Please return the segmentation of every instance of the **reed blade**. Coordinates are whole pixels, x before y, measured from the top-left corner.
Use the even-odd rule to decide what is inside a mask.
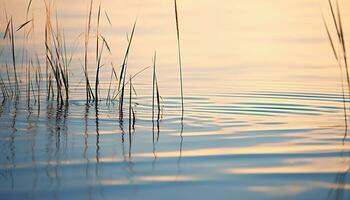
[[[19,26],[19,28],[17,28],[16,32],[17,32],[23,28],[28,24],[33,21],[32,20],[31,18],[30,20],[26,21],[26,22]]]
[[[180,39],[179,21],[178,17],[178,13],[177,0],[174,0],[175,11],[176,27],[177,35],[178,53],[179,70],[180,76],[180,80],[181,98],[181,121],[183,120],[184,114],[184,101],[183,84],[182,66],[181,52]]]

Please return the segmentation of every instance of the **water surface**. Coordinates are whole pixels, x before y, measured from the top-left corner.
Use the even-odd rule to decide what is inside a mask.
[[[153,53],[157,51],[158,81],[162,98],[161,120],[152,121],[152,73],[149,69],[133,80],[138,94],[134,99],[136,115],[135,127],[130,132],[127,105],[123,121],[119,119],[118,102],[107,104],[102,100],[97,108],[93,103],[86,105],[84,78],[81,66],[83,58],[83,38],[78,36],[85,30],[88,2],[83,0],[70,1],[60,0],[57,4],[59,23],[66,35],[69,53],[74,53],[70,70],[71,80],[71,96],[68,105],[59,105],[54,101],[46,101],[43,94],[40,109],[33,99],[28,106],[23,93],[20,100],[4,101],[0,108],[0,199],[225,199],[350,199],[350,182],[349,178],[350,162],[349,156],[350,148],[344,124],[344,113],[339,72],[333,57],[322,22],[321,10],[330,20],[326,2],[316,0],[268,1],[251,0],[243,1],[178,1],[184,74],[185,114],[182,124],[178,72],[176,31],[174,17],[173,1],[156,0],[102,1],[101,31],[109,43],[113,54],[105,53],[103,59],[104,66],[101,72],[101,97],[105,99],[108,89],[112,61],[116,67],[121,65],[127,43],[127,37],[136,18],[138,22],[129,60],[128,74],[134,74],[145,67],[152,65]],[[30,56],[37,51],[40,58],[44,59],[43,27],[45,22],[43,2],[34,0],[29,14],[35,18],[35,31],[26,45]],[[6,8],[8,15],[13,15],[16,27],[25,22],[27,2],[22,0],[0,0],[0,10]],[[95,26],[98,2],[94,2],[92,35],[89,50],[89,75],[94,81],[95,67]],[[346,36],[350,35],[350,3],[342,0],[341,5]],[[23,39],[20,32],[16,35],[18,50],[17,59],[21,70],[21,51]],[[6,76],[5,62],[12,63],[5,50],[1,60],[1,76]],[[5,17],[0,17],[0,27],[6,27]],[[112,21],[110,26],[104,14],[105,10]],[[0,41],[1,48],[6,48],[6,41]]]

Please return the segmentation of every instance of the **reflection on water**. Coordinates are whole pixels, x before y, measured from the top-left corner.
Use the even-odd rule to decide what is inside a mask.
[[[176,41],[172,1],[154,0],[104,1],[102,5],[103,13],[107,13],[112,22],[112,27],[104,16],[101,20],[100,30],[109,42],[112,54],[104,56],[104,65],[101,69],[100,92],[101,102],[88,104],[85,100],[84,75],[81,69],[82,47],[78,45],[85,24],[88,1],[82,0],[73,1],[63,0],[57,2],[59,23],[67,37],[68,53],[75,52],[70,71],[71,77],[70,99],[68,104],[59,104],[44,97],[28,102],[21,99],[1,100],[0,111],[0,199],[267,199],[350,199],[350,148],[347,128],[344,124],[343,98],[337,69],[333,62],[322,23],[318,1],[280,1],[276,0],[264,1],[253,0],[247,1],[179,1],[179,6],[183,39],[185,114],[183,120],[179,117],[180,104],[177,72]],[[118,102],[104,102],[105,98],[116,95],[108,88],[115,87],[115,83],[109,84],[112,61],[116,67],[122,59],[127,41],[125,36],[137,16],[139,21],[130,55],[128,73],[134,74],[152,64],[152,55],[156,48],[158,57],[157,78],[163,106],[155,113],[152,109],[152,97],[151,70],[146,70],[133,81],[138,94],[132,99],[131,107],[126,106],[122,117],[118,111]],[[32,6],[36,30],[29,45],[41,55],[44,46],[39,39],[43,37],[42,2],[34,1]],[[25,17],[27,2],[20,0],[0,2],[14,18],[17,26]],[[345,25],[350,19],[350,2],[341,1]],[[94,80],[94,50],[91,44],[89,61],[91,65],[90,80]],[[0,64],[10,63],[9,57],[1,56]],[[0,68],[1,78],[6,77],[6,68]],[[349,35],[350,26],[345,26],[345,34]],[[0,27],[7,23],[0,17]],[[26,65],[19,61],[19,71]],[[23,38],[17,37],[18,44],[22,43]],[[0,47],[7,45],[1,40]]]
[[[302,96],[284,109],[306,107],[313,110],[314,115],[309,118],[309,111],[301,112],[279,112],[285,108],[279,104],[280,109],[271,109],[274,100],[265,94],[257,94],[250,96],[204,96],[197,98],[188,97],[188,113],[183,125],[178,117],[164,111],[164,117],[159,120],[149,120],[152,108],[148,97],[138,97],[138,125],[128,133],[124,130],[130,120],[120,120],[118,110],[102,104],[97,108],[82,101],[71,101],[68,107],[50,102],[38,114],[17,101],[4,105],[0,126],[9,131],[1,131],[1,148],[4,155],[1,159],[1,196],[8,198],[16,198],[29,197],[33,199],[64,199],[68,198],[113,199],[116,193],[122,197],[136,199],[141,197],[150,198],[160,198],[164,194],[156,189],[162,187],[167,195],[173,190],[181,190],[184,196],[210,198],[193,192],[205,193],[206,188],[219,192],[219,196],[234,193],[243,198],[264,199],[295,198],[306,199],[311,195],[323,199],[347,199],[350,188],[348,179],[350,166],[348,138],[343,144],[344,130],[342,123],[342,105],[335,97],[316,94]],[[221,107],[226,100],[236,101],[247,107],[239,114],[211,109],[213,107]],[[172,113],[178,108],[164,97],[164,109]],[[276,98],[280,101],[287,97],[281,94]],[[330,106],[324,106],[322,101],[330,102]],[[268,113],[269,117],[259,115],[259,113]],[[243,102],[257,102],[243,104]],[[318,100],[314,96],[320,96]],[[338,123],[327,123],[333,121]]]

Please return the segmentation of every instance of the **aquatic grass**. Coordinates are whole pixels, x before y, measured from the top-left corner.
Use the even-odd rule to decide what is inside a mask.
[[[19,96],[19,82],[17,72],[16,63],[15,46],[15,39],[14,30],[13,21],[12,17],[11,17],[7,24],[4,36],[4,38],[8,37],[10,44],[12,62],[14,75],[15,83],[15,92],[16,100]]]
[[[132,138],[132,126],[133,128],[132,121],[132,116],[134,116],[133,110],[132,107],[132,79],[130,74],[129,83],[129,158],[131,158],[131,154]]]
[[[131,138],[131,130],[132,124],[131,126],[132,114],[132,83],[131,76],[130,74],[129,83],[129,138]]]
[[[99,99],[98,100],[99,95],[98,90],[99,80],[99,76],[101,65],[101,58],[104,46],[104,43],[102,43],[102,46],[100,52],[99,49],[99,39],[100,39],[99,35],[100,17],[101,5],[100,3],[98,10],[97,18],[96,35],[96,60],[97,64],[96,68],[95,87],[95,105],[97,108]]]
[[[44,73],[42,73],[39,56],[28,51],[26,46],[23,47],[27,57],[21,56],[25,62],[24,66],[25,72],[25,89],[28,107],[31,103],[32,98],[36,104],[38,101],[38,110],[40,110],[40,99],[42,95],[46,95],[46,99],[50,101],[56,100],[58,104],[62,105],[64,104],[68,105],[70,84],[69,69],[72,60],[73,52],[70,58],[67,54],[67,45],[64,31],[60,25],[57,9],[55,1],[44,0],[45,8],[44,40],[45,52],[43,59],[43,67]],[[112,50],[105,37],[100,33],[101,15],[103,11],[100,3],[97,10],[96,37],[96,50],[95,48],[96,67],[95,86],[93,92],[89,76],[89,51],[90,37],[92,30],[93,0],[90,0],[89,3],[86,24],[84,32],[83,53],[84,59],[82,63],[86,90],[86,98],[87,104],[94,100],[96,107],[100,99],[100,71],[103,66],[102,62],[106,48],[110,54]],[[30,11],[33,1],[29,0],[26,13],[26,21],[15,28],[12,16],[7,21],[4,36],[9,42],[10,51],[12,56],[13,74],[9,72],[6,62],[6,66],[8,81],[1,76],[1,88],[3,95],[9,96],[13,93],[18,97],[21,80],[18,77],[22,71],[17,70],[16,54],[15,33],[22,30],[25,34],[25,41],[27,42],[33,39],[29,34],[34,33],[34,17],[30,19]],[[112,73],[109,82],[108,94],[106,100],[110,102],[119,98],[119,111],[122,115],[126,85],[131,84],[132,91],[137,95],[136,91],[131,82],[137,76],[152,66],[145,67],[135,74],[128,80],[126,76],[128,69],[128,60],[132,45],[135,35],[137,23],[137,18],[133,24],[130,34],[127,39],[127,45],[120,69],[119,74],[111,61]],[[153,93],[152,118],[155,119],[158,112],[157,119],[159,121],[161,112],[160,99],[161,100],[156,72],[156,52],[155,54],[153,68],[153,83],[152,81]],[[184,110],[183,99],[182,69],[179,22],[178,17],[176,1],[175,2],[175,9],[179,60],[181,89],[182,109],[182,119]],[[135,111],[131,106],[132,124],[135,124]],[[113,25],[106,11],[104,13],[109,25]],[[42,92],[41,81],[46,87],[46,94]],[[113,87],[112,82],[115,81],[117,87]],[[11,91],[13,83],[15,90]],[[31,26],[27,29],[30,24]]]
[[[20,31],[22,29],[31,22],[34,20],[32,19],[31,19],[27,21],[21,25],[16,29],[16,32]]]
[[[131,33],[130,39],[128,39],[128,44],[123,61],[121,66],[121,70],[119,75],[118,94],[120,93],[119,104],[119,108],[120,118],[124,117],[123,116],[123,112],[124,94],[125,84],[126,80],[127,62],[131,46],[134,36],[137,20],[135,20]]]
[[[96,32],[96,62],[98,61],[99,57],[99,34],[100,18],[101,8],[101,4],[100,2],[98,9],[97,19]]]
[[[31,94],[34,100],[34,105],[38,104],[37,103],[37,95],[35,94],[37,90],[35,89],[34,88],[34,84],[35,86],[36,79],[33,79],[31,76],[31,72],[29,72],[28,79],[29,77],[29,84],[30,88],[29,89],[31,90]],[[35,68],[32,57],[30,60],[29,71],[34,71],[34,77],[36,77],[36,72]]]
[[[96,107],[97,107],[99,100],[99,88],[98,90],[100,80],[99,79],[100,70],[103,66],[101,63],[103,52],[104,48],[106,48],[111,55],[111,50],[106,39],[105,38],[99,31],[101,14],[101,5],[100,3],[98,10],[97,17],[96,36],[96,62],[97,64],[96,68],[95,85],[95,103]],[[100,44],[100,39],[102,42],[102,44]],[[108,102],[108,97],[107,100]]]
[[[115,91],[116,91],[115,89],[112,95],[111,94],[111,90],[113,78],[113,76],[118,83],[118,76],[116,70],[115,70],[113,62],[111,62],[111,74],[109,84],[107,96],[106,101],[106,103],[110,103],[112,100],[112,98],[111,97],[115,95]]]
[[[153,66],[148,66],[143,68],[131,77],[132,80],[137,77],[137,76],[141,74],[148,69],[152,67]],[[120,92],[123,90],[121,90],[115,94],[113,98],[114,101],[120,94]],[[122,87],[125,87],[128,83],[129,85],[129,81],[128,81],[124,83]]]
[[[9,68],[7,62],[5,64],[7,78],[8,86],[12,97],[14,95],[14,91],[13,93],[10,77],[9,72]]]
[[[154,121],[155,109],[155,100],[157,100],[157,108],[158,112],[157,117],[157,121],[159,121],[160,117],[160,95],[159,90],[157,77],[156,70],[156,64],[157,54],[155,51],[153,61],[153,69],[152,86],[152,121]]]
[[[89,10],[87,23],[86,28],[85,37],[84,56],[84,67],[86,83],[86,101],[87,103],[92,99],[90,98],[94,98],[93,95],[90,85],[88,73],[88,47],[90,35],[91,27],[92,10],[93,6],[93,0],[90,0],[90,5]]]
[[[99,78],[100,70],[103,65],[101,65],[101,61],[104,45],[106,43],[103,42],[99,53],[98,56],[96,71],[95,89],[95,103],[97,107],[98,103],[99,99],[98,100],[99,94],[98,88],[99,84]]]
[[[153,70],[152,85],[152,123],[154,120],[154,115],[155,99],[155,89],[156,73],[156,68],[155,70],[156,66],[156,52],[154,53],[153,64]]]
[[[348,91],[348,95],[350,95],[350,78],[347,59],[347,55],[346,44],[344,35],[342,22],[341,13],[339,5],[338,0],[336,0],[336,10],[331,0],[328,0],[328,3],[332,18],[333,25],[335,29],[337,38],[333,40],[329,26],[328,26],[326,21],[324,15],[322,15],[323,22],[333,54],[335,59],[336,59],[340,72],[342,92],[343,104],[344,116],[345,124],[345,128],[344,141],[347,136],[348,123],[347,110],[345,93],[344,88],[344,82],[343,75],[344,77],[344,72],[343,67],[345,70],[345,74],[347,83]],[[335,50],[338,48],[335,46],[340,46],[339,51]],[[336,39],[338,42],[337,44],[335,41]]]
[[[111,27],[112,25],[112,24],[109,16],[106,10],[105,12],[104,10],[105,16],[107,20],[110,25]]]
[[[127,66],[127,60],[129,55],[130,49],[132,42],[135,31],[137,21],[135,20],[131,33],[131,36],[129,40],[128,38],[128,44],[127,49],[126,49],[124,58],[121,66],[121,70],[119,76],[119,80],[123,80],[123,82],[120,81],[118,85],[118,90],[119,92],[121,88],[120,87],[122,82],[124,87],[125,81],[126,72]]]
[[[33,19],[28,20],[28,15],[30,7],[29,5],[27,12],[26,18],[26,22],[25,22],[19,26],[16,30],[16,32],[18,32],[23,29],[23,33],[25,40],[23,40],[22,55],[22,64],[24,64],[24,56],[26,59],[26,66],[25,70],[26,74],[25,73],[26,87],[27,106],[28,108],[30,107],[31,93],[31,91],[33,95],[33,89],[31,83],[31,67],[33,63],[32,62],[31,58],[28,57],[29,55],[26,49],[26,45],[29,38],[31,28],[28,32],[26,28],[32,22],[33,22]]]
[[[50,27],[51,19],[51,5],[47,4],[46,0],[44,1],[45,5],[45,10],[46,16],[44,37],[45,39],[45,57],[48,58],[50,50],[50,45],[49,41],[51,40],[49,32],[52,32],[50,31],[51,25]],[[51,95],[52,87],[51,73],[49,71],[49,61],[47,58],[45,61],[45,66],[46,84],[47,96],[47,100],[49,100]]]
[[[26,87],[27,101],[27,105],[28,109],[30,107],[31,93],[31,74],[30,70],[32,63],[33,62],[29,59],[27,64],[26,67]]]
[[[63,97],[67,106],[68,105],[69,95],[69,68],[73,55],[68,59],[67,52],[66,41],[64,31],[58,26],[59,22],[56,11],[55,27],[52,26],[51,17],[51,5],[46,4],[46,12],[47,18],[45,32],[45,38],[46,60],[48,69],[46,73],[47,73],[49,78],[48,89],[48,100],[50,97],[50,93],[52,98],[55,96],[53,87],[52,78],[54,78],[56,87],[56,99],[62,106],[64,103]]]
[[[10,96],[8,90],[4,81],[1,76],[0,74],[0,86],[3,98],[3,101],[6,101]]]
[[[40,62],[38,54],[36,54],[37,67],[35,76],[37,91],[38,107],[38,113],[40,113],[41,101],[41,85],[42,75]]]
[[[184,114],[184,101],[183,84],[182,66],[181,50],[180,41],[180,35],[179,24],[178,13],[177,0],[174,0],[175,15],[176,25],[177,37],[178,53],[179,71],[180,78],[180,82],[181,98],[181,121],[183,120]]]

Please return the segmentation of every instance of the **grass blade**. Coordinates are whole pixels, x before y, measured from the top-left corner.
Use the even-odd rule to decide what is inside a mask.
[[[181,51],[180,40],[180,33],[179,26],[178,13],[177,0],[174,0],[175,11],[176,25],[177,36],[178,52],[179,69],[180,75],[180,80],[181,98],[181,109],[182,107],[181,114],[181,121],[183,120],[184,114],[184,102],[183,85],[182,67]]]

